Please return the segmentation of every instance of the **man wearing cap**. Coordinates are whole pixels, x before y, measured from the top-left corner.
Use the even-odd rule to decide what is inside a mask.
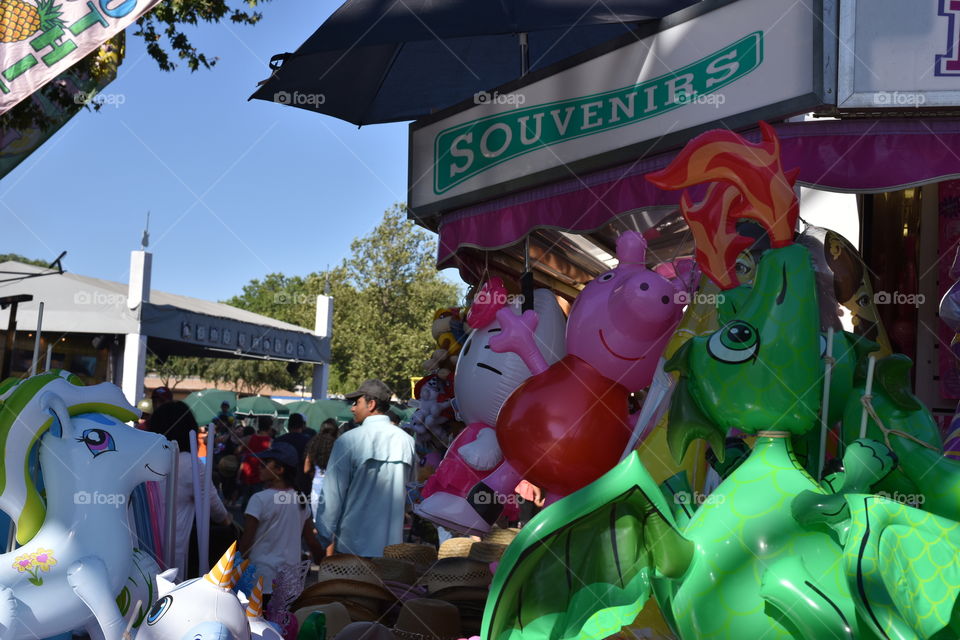
[[[405,485],[414,479],[415,451],[413,438],[392,423],[386,414],[390,406],[391,390],[381,380],[367,380],[354,392],[346,395],[355,420],[360,426],[341,435],[335,442],[329,458],[316,520],[318,532],[327,544],[332,537],[337,552],[369,557],[381,556],[385,546],[402,543],[405,502]]]

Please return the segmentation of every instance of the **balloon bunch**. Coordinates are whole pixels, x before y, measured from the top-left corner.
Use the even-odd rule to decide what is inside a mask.
[[[710,182],[703,203],[693,204],[685,192],[681,207],[695,238],[700,268],[721,288],[717,331],[687,339],[667,364],[680,378],[671,400],[668,440],[677,461],[696,438],[708,440],[719,463],[734,452],[741,458],[710,496],[695,495],[676,477],[657,485],[634,453],[593,483],[548,507],[518,535],[501,560],[485,610],[482,637],[489,640],[604,638],[631,622],[652,595],[672,632],[679,638],[954,638],[960,629],[960,464],[943,456],[933,417],[909,390],[909,359],[898,354],[877,360],[878,344],[846,332],[824,339],[814,255],[793,237],[799,208],[793,189],[796,173],[782,169],[774,129],[761,122],[762,141],[754,144],[729,131],[710,131],[691,141],[667,168],[648,177],[660,187],[674,189]],[[796,456],[794,445],[808,440],[829,414],[842,421],[843,459],[818,483]],[[737,286],[736,258],[751,241],[741,235],[744,221],[762,226],[771,245],[760,257],[752,286]],[[740,443],[724,439],[732,428],[755,439],[751,452],[743,457]],[[823,391],[825,366],[830,366],[830,386]],[[831,398],[832,409],[822,412],[822,398]]]

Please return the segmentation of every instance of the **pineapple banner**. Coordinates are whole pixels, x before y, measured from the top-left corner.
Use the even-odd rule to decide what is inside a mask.
[[[4,113],[70,67],[155,6],[160,0],[0,0],[0,114]]]

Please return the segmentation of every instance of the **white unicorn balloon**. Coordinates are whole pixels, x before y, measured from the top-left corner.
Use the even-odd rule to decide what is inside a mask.
[[[139,417],[116,386],[106,383],[85,388],[77,378],[67,373],[53,372],[0,384],[0,448],[3,452],[3,470],[0,488],[0,507],[17,521],[17,538],[24,546],[0,556],[0,640],[22,640],[48,637],[83,627],[93,640],[120,640],[126,625],[115,600],[133,566],[133,537],[128,525],[126,501],[134,488],[144,481],[161,479],[170,472],[171,454],[167,439],[123,424]],[[46,505],[30,482],[27,465],[32,447],[40,439],[39,462],[46,489]]]
[[[211,571],[203,576],[177,585],[171,582],[176,570],[167,571],[158,578],[160,598],[154,603],[136,636],[136,640],[208,640],[214,638],[228,638],[232,640],[251,640],[250,626],[244,607],[232,590],[240,577],[240,569],[235,567],[237,556],[235,542],[220,559]],[[224,628],[229,635],[216,635],[223,633]]]
[[[250,597],[246,607],[246,613],[250,627],[251,636],[253,640],[283,640],[283,636],[274,624],[263,618],[263,605],[262,600],[263,582],[263,578],[261,575]]]

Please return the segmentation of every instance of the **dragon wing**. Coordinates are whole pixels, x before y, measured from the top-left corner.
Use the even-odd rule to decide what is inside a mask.
[[[549,638],[553,640],[583,640],[608,637],[633,622],[650,595],[653,581],[659,577],[678,578],[688,569],[694,546],[678,532],[665,498],[634,452],[600,479],[544,510],[521,532],[507,550],[496,571],[484,614],[482,636],[486,640],[519,640]]]

